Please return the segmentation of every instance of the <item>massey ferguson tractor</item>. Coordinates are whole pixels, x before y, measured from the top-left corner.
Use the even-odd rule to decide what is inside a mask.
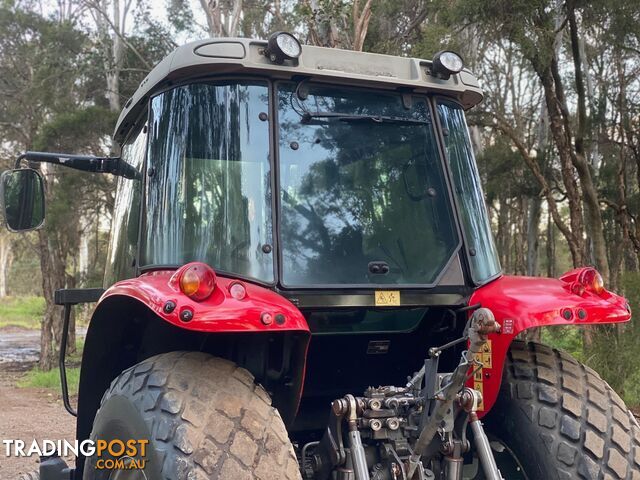
[[[66,309],[60,361],[64,404],[77,418],[77,440],[111,445],[132,441],[147,445],[133,454],[116,447],[78,456],[74,468],[55,456],[41,458],[40,480],[87,480],[278,479],[287,480],[640,479],[640,427],[618,395],[593,371],[561,351],[516,339],[525,330],[542,326],[612,324],[630,320],[628,301],[608,290],[594,267],[577,268],[556,279],[505,276],[501,273],[464,113],[482,100],[482,90],[457,54],[445,50],[429,60],[303,46],[289,33],[277,32],[266,41],[234,38],[201,40],[178,48],[151,71],[125,106],[114,131],[119,157],[98,157],[26,151],[1,178],[6,223],[13,232],[39,228],[44,220],[44,185],[38,169],[43,162],[117,177],[117,192],[104,283],[106,289],[59,290],[55,301]],[[97,301],[86,336],[76,412],[69,402],[64,364],[69,316],[73,305]]]

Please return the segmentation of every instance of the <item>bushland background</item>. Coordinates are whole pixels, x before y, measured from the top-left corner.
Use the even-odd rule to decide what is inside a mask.
[[[480,77],[487,99],[468,114],[488,206],[504,272],[515,274],[557,276],[574,266],[596,265],[610,289],[626,294],[635,312],[640,309],[640,5],[627,0],[274,0],[0,0],[0,167],[10,168],[18,151],[39,150],[102,154],[117,150],[109,140],[119,110],[152,67],[180,43],[199,38],[225,36],[267,37],[270,32],[287,29],[309,44],[427,58],[443,48],[461,52],[467,66]],[[48,211],[46,229],[19,236],[0,230],[0,337],[21,329],[40,329],[40,353],[38,365],[19,384],[55,387],[58,373],[54,370],[62,319],[61,309],[52,304],[54,289],[101,286],[114,196],[114,181],[107,176],[95,176],[46,168]],[[640,404],[640,323],[636,321],[622,327],[558,328],[528,333],[569,352],[599,371],[632,407]],[[83,343],[73,339],[69,346],[72,363]],[[88,313],[79,309],[75,320],[81,327]]]

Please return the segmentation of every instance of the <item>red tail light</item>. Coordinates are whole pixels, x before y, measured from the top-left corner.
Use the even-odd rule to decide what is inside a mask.
[[[216,275],[213,269],[204,263],[194,262],[184,267],[179,277],[179,282],[180,290],[187,296],[196,301],[202,301],[208,298],[213,292],[215,288]]]
[[[578,280],[585,288],[587,290],[598,295],[602,294],[605,290],[604,286],[604,282],[602,277],[599,272],[592,268],[588,268],[583,271],[580,276]]]
[[[572,292],[582,296],[586,291],[600,296],[605,296],[609,293],[605,290],[603,279],[599,272],[594,267],[581,267],[567,272],[560,277],[560,280],[566,283]]]

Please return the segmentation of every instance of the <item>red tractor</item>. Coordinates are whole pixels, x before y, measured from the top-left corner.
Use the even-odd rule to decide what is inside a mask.
[[[73,304],[98,301],[85,340],[77,412],[77,440],[143,442],[147,447],[131,455],[116,448],[78,457],[74,469],[55,456],[41,459],[40,479],[228,479],[401,480],[640,478],[640,436],[637,422],[616,393],[593,371],[564,353],[515,338],[531,327],[628,322],[631,316],[627,300],[607,290],[598,271],[588,266],[555,279],[503,276],[492,237],[464,113],[483,99],[478,83],[454,52],[439,52],[432,61],[299,45],[294,36],[280,31],[267,40],[209,39],[182,46],[157,65],[126,104],[114,132],[121,156],[108,158],[33,152],[20,155],[15,169],[2,174],[2,195],[8,228],[19,231],[40,227],[44,218],[43,184],[37,170],[25,167],[45,162],[119,177],[104,289],[58,291],[56,301],[65,307],[67,321]],[[70,412],[65,374],[61,367],[64,400]],[[63,368],[68,321],[60,351]]]

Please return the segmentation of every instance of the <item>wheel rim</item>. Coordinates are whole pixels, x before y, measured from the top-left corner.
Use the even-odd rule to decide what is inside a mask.
[[[92,469],[93,476],[91,477],[95,480],[152,480],[152,476],[147,471],[146,467],[142,469],[135,468],[113,469]],[[130,457],[123,457],[126,466],[130,465],[133,459]]]
[[[107,480],[150,480],[144,470],[136,469],[132,469],[130,470],[114,470],[108,471],[109,475],[107,476]]]
[[[99,439],[109,442],[113,440],[127,441],[131,439],[142,440],[147,440],[147,446],[144,458],[140,456],[133,458],[125,455],[114,458],[106,450],[101,457],[94,456],[87,458],[83,478],[90,480],[153,480],[162,476],[157,467],[158,462],[153,441],[148,429],[141,416],[130,401],[121,394],[110,398],[101,408],[103,416],[94,424],[93,439]],[[106,460],[115,460],[124,462],[123,469],[118,465],[109,465]],[[105,460],[104,467],[110,466],[115,468],[96,468],[99,459]],[[135,466],[132,462],[136,462]]]
[[[496,437],[489,435],[491,449],[499,469],[503,477],[512,480],[530,480],[515,453],[506,444]],[[473,464],[466,468],[464,475],[464,480],[482,480],[486,479],[475,448],[472,448],[473,460]]]

